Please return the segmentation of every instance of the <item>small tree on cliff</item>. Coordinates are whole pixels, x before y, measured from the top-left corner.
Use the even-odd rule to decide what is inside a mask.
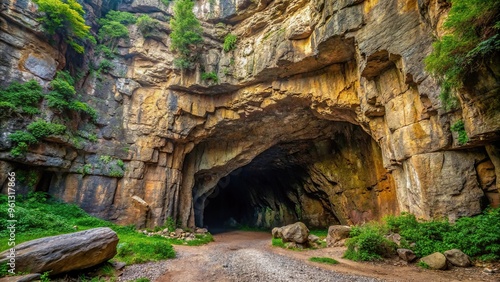
[[[194,4],[191,0],[175,0],[173,9],[174,11],[174,16],[171,20],[170,23],[172,31],[170,35],[171,41],[171,48],[178,53],[178,56],[174,63],[177,68],[183,69],[190,68],[193,62],[196,58],[196,52],[194,52],[196,48],[203,40],[201,35],[202,31],[201,24],[192,11]]]
[[[85,12],[80,4],[75,0],[34,0],[38,6],[38,10],[43,13],[42,17],[38,19],[42,24],[46,32],[50,35],[59,34],[77,53],[83,53],[84,51],[83,43],[86,39],[95,44],[95,40],[90,33],[90,27],[85,24],[84,16]]]

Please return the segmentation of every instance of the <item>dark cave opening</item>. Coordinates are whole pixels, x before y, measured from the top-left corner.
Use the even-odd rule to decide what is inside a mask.
[[[310,228],[324,228],[336,224],[355,224],[378,219],[387,214],[396,214],[398,207],[394,181],[391,174],[385,169],[380,146],[360,126],[344,123],[336,123],[328,134],[310,139],[299,139],[275,144],[255,157],[244,165],[227,174],[220,173],[228,168],[222,166],[198,172],[195,176],[193,191],[193,206],[196,226],[205,226],[209,228],[254,227],[269,229],[299,221],[303,222]],[[203,156],[205,146],[198,151],[193,151]]]
[[[300,167],[286,168],[288,169],[266,168],[255,170],[251,165],[238,170],[220,181],[217,186],[215,191],[205,200],[204,223],[209,227],[222,228],[247,227],[269,227],[264,224],[268,222],[273,225],[277,225],[285,223],[290,223],[299,219],[300,215],[300,204],[298,201],[298,191],[294,189],[300,186],[300,183],[306,174]],[[262,218],[267,216],[271,218]]]
[[[323,198],[327,198],[326,194],[320,190],[310,191],[303,188],[308,184],[314,186],[311,182],[307,167],[317,158],[317,154],[312,154],[311,149],[315,143],[311,140],[276,145],[255,158],[251,163],[234,171],[219,181],[211,194],[205,199],[203,217],[203,224],[210,229],[226,229],[246,227],[270,228],[292,223],[298,221],[305,221],[311,227],[325,227],[329,224],[339,223],[333,212],[326,206]],[[316,213],[324,219],[320,224],[310,220],[311,214],[307,213]],[[309,206],[305,206],[307,201]]]

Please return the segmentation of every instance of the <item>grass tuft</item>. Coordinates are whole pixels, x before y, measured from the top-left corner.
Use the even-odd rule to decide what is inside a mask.
[[[311,257],[309,260],[309,261],[333,265],[335,264],[339,264],[340,263],[336,260],[332,258],[324,257]]]

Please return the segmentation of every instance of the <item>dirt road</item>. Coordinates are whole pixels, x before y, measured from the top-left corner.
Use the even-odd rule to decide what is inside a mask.
[[[287,250],[271,246],[270,234],[258,232],[236,231],[214,235],[215,242],[200,247],[176,246],[177,258],[160,262],[128,266],[119,281],[128,281],[143,277],[147,277],[154,281],[198,282],[215,281],[253,281],[382,281],[423,281],[427,282],[452,281],[500,281],[500,274],[489,275],[482,273],[480,268],[455,269],[444,271],[423,270],[413,265],[406,266],[389,263],[358,263],[341,259],[344,250],[340,248],[330,248],[314,250],[298,251]],[[332,257],[339,261],[339,265],[327,265],[307,261],[312,256]]]

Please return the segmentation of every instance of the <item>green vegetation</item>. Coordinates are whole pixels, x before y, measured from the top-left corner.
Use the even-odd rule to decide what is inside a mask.
[[[116,53],[107,46],[102,44],[101,44],[96,47],[96,50],[98,54],[102,54],[106,59],[113,59],[116,57]]]
[[[34,80],[30,80],[27,82],[22,84],[17,82],[14,82],[4,89],[5,90],[0,89],[0,118],[7,117],[11,116],[12,113],[37,114],[39,113],[38,106],[39,103],[43,97],[42,87]]]
[[[430,269],[430,266],[426,263],[422,261],[419,261],[417,264],[418,266],[424,269]]]
[[[468,138],[467,133],[465,130],[464,124],[463,120],[457,120],[451,127],[451,131],[459,133],[458,134],[458,144],[462,145],[467,143],[469,139]]]
[[[86,164],[84,165],[76,171],[81,174],[82,174],[82,177],[91,173],[92,171],[92,165],[90,164]]]
[[[75,0],[35,0],[35,2],[38,6],[38,10],[44,14],[39,20],[42,24],[46,32],[50,35],[58,34],[60,36],[78,53],[83,53],[84,51],[83,42],[88,41],[95,43],[95,39],[90,35],[90,27],[86,25],[84,17],[85,13],[82,6]]]
[[[483,214],[473,217],[464,217],[457,220],[454,224],[444,220],[418,221],[414,215],[404,213],[400,216],[386,216],[384,224],[368,224],[356,227],[350,233],[351,238],[346,241],[348,248],[343,257],[354,260],[377,260],[386,254],[390,254],[394,249],[394,243],[386,239],[385,235],[393,233],[401,234],[401,247],[412,249],[419,258],[437,252],[442,252],[452,249],[459,249],[471,257],[481,260],[496,260],[500,259],[500,212],[500,208],[484,210]]]
[[[440,80],[442,89],[440,97],[445,109],[450,109],[454,108],[458,105],[456,97],[451,93],[463,87],[463,82],[467,75],[476,71],[477,69],[486,64],[489,59],[500,51],[500,1],[494,0],[451,0],[452,6],[443,27],[449,32],[433,44],[434,50],[425,60],[427,70]]]
[[[237,36],[232,34],[228,34],[224,39],[223,50],[226,52],[228,52],[232,50],[236,47],[237,40]]]
[[[171,1],[172,0],[161,0],[161,1],[164,5],[168,7]]]
[[[170,35],[171,41],[171,46],[172,50],[176,51],[178,57],[174,63],[175,67],[182,69],[187,69],[191,67],[197,55],[194,51],[203,40],[201,36],[202,32],[201,24],[192,11],[194,4],[192,0],[175,0],[173,9],[174,11],[174,16],[170,21],[172,31]]]
[[[98,20],[98,22],[101,26],[98,32],[98,38],[101,43],[108,47],[111,52],[114,52],[119,39],[129,38],[129,33],[127,27],[128,25],[136,23],[137,19],[133,14],[127,12],[123,12],[112,10],[107,13],[105,17]]]
[[[108,175],[112,177],[123,177],[124,175],[125,165],[123,161],[123,160],[112,157],[110,156],[104,155],[99,157],[99,160],[102,165],[104,165],[103,169],[108,171]]]
[[[16,173],[16,179],[21,183],[32,189],[34,188],[38,180],[38,174],[36,171],[32,170],[27,171],[23,170],[18,170],[14,173]]]
[[[133,281],[134,282],[149,282],[151,281],[147,278],[146,278],[142,277],[144,278],[139,278]],[[162,1],[166,1],[168,0],[164,0]]]
[[[109,227],[117,233],[119,238],[118,253],[114,259],[128,263],[126,264],[153,261],[176,257],[171,244],[180,243],[184,244],[185,241],[168,239],[160,236],[152,236],[148,237],[141,232],[137,232],[133,226],[119,226],[114,224],[91,216],[75,205],[63,203],[49,197],[44,193],[37,192],[31,193],[26,197],[18,196],[16,199],[16,218],[18,221],[16,224],[16,243],[20,243],[38,238],[74,232],[74,226],[77,226],[80,231],[92,228],[101,227]],[[9,220],[7,208],[0,210],[0,236],[7,237],[9,232],[7,228],[8,224],[7,219]],[[206,236],[198,235],[197,239],[189,242],[190,245],[196,245],[203,244],[212,240],[209,234]],[[7,240],[0,241],[0,252],[9,248]],[[8,200],[6,195],[0,195],[0,205],[6,206]]]
[[[332,265],[340,263],[338,261],[332,258],[324,257],[311,257],[309,260],[309,261],[314,262],[316,262],[328,264]]]
[[[32,134],[37,140],[53,135],[59,135],[64,134],[65,130],[66,130],[66,126],[59,124],[47,122],[43,120],[39,119],[29,124],[27,127],[28,132]]]
[[[49,275],[50,277],[50,271],[47,271],[43,273],[40,277],[40,281],[43,282],[49,282],[50,280]]]
[[[87,114],[94,121],[98,119],[97,111],[83,102],[74,99],[76,92],[74,85],[75,82],[71,75],[66,71],[58,71],[56,75],[55,79],[50,82],[51,90],[47,95],[46,98],[48,102],[48,106],[53,109],[60,113],[67,111],[73,111]]]
[[[351,238],[346,241],[347,250],[344,254],[344,258],[350,259],[356,261],[367,261],[376,260],[392,255],[396,249],[396,245],[394,242],[390,241],[384,237],[384,228],[375,224],[367,224],[362,226],[357,226],[352,229],[350,234]]]
[[[113,159],[113,157],[106,155],[102,155],[104,156],[100,156],[99,160],[104,163],[106,164],[110,163]]]
[[[38,143],[42,139],[49,136],[54,135],[60,135],[64,133],[66,129],[66,126],[59,124],[47,122],[43,120],[39,119],[31,123],[27,126],[27,131],[23,131],[19,130],[13,133],[8,136],[9,140],[10,140],[16,144],[11,151],[11,156],[17,157],[25,154],[29,146]]]
[[[211,72],[205,73],[204,71],[201,75],[201,79],[205,81],[210,80],[217,84],[219,81],[219,79],[216,73],[215,72]]]
[[[158,30],[160,23],[158,20],[152,18],[147,15],[141,15],[137,20],[137,24],[139,31],[143,34],[144,38],[148,38],[153,36]]]
[[[283,248],[286,248],[285,244],[281,238],[273,238],[272,241],[272,246]]]

